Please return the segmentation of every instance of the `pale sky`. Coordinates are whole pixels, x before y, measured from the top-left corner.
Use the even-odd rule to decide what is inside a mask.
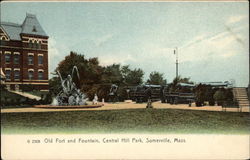
[[[59,2],[5,2],[1,4],[1,21],[17,22],[21,24],[25,18],[26,12],[35,14],[45,31],[49,36],[49,66],[50,72],[53,72],[57,65],[71,50],[83,54],[87,57],[98,57],[101,64],[106,65],[117,63],[124,65],[128,64],[133,68],[142,68],[145,72],[145,81],[151,71],[158,71],[163,73],[168,82],[171,82],[175,76],[175,56],[173,53],[174,48],[178,46],[179,63],[179,74],[183,77],[190,77],[192,81],[198,82],[221,81],[226,81],[235,80],[237,86],[247,86],[249,82],[249,2]]]

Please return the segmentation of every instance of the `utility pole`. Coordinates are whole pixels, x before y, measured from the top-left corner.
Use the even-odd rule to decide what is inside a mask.
[[[176,80],[178,76],[178,50],[177,46],[174,50],[174,54],[176,55]]]

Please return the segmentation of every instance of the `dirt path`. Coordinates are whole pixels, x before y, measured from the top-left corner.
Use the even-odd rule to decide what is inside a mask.
[[[33,107],[25,108],[17,108],[1,109],[1,113],[21,112],[49,112],[64,111],[68,111],[87,110],[108,110],[127,109],[133,109],[146,108],[146,103],[139,104],[131,103],[127,103],[123,102],[121,103],[115,103],[113,104],[109,103],[105,103],[104,106],[97,108],[77,108],[63,109],[43,108],[37,108]],[[187,104],[172,105],[165,103],[155,102],[154,104],[153,102],[153,107],[157,109],[178,109],[193,110],[197,110],[216,111],[222,111],[222,107],[220,106],[211,106],[195,107],[194,103],[190,108]],[[226,111],[233,112],[238,112],[238,109],[236,108],[227,108]],[[249,107],[246,107],[242,109],[242,112],[249,112]]]

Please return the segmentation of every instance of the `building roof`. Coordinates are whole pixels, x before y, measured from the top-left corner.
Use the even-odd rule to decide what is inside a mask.
[[[16,23],[5,22],[1,22],[1,26],[3,29],[7,34],[11,40],[21,40],[20,35],[20,34],[22,30],[21,25],[15,24]]]
[[[35,15],[30,14],[26,14],[26,17],[22,25],[22,33],[26,34],[37,35],[43,36],[47,36],[47,35],[43,29],[42,28]]]
[[[44,36],[48,37],[44,30],[42,28],[35,15],[30,14],[26,14],[26,17],[22,25],[14,23],[8,22],[1,22],[1,26],[3,29],[7,34],[10,38],[12,40],[21,40],[20,33],[34,35]]]

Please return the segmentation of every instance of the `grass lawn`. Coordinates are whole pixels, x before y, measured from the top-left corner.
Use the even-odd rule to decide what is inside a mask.
[[[1,128],[3,133],[12,134],[16,134],[51,133],[81,134],[84,133],[155,133],[159,134],[172,133],[179,134],[177,133],[192,134],[212,134],[216,133],[223,134],[249,134],[250,128],[249,126],[250,122],[249,113],[218,112],[204,111],[181,110],[165,109],[131,109],[127,110],[85,111],[51,112],[18,113],[1,113]]]
[[[31,105],[26,105],[22,104],[26,99],[26,97],[24,97],[18,94],[14,93],[4,90],[0,90],[0,104],[1,108],[18,108],[30,106]],[[4,106],[4,107],[1,106],[5,105]]]
[[[15,99],[13,100],[22,98],[24,97],[18,94],[14,93],[4,90],[0,90],[0,93],[1,101],[4,101],[6,99],[10,100],[8,99],[12,100]]]

